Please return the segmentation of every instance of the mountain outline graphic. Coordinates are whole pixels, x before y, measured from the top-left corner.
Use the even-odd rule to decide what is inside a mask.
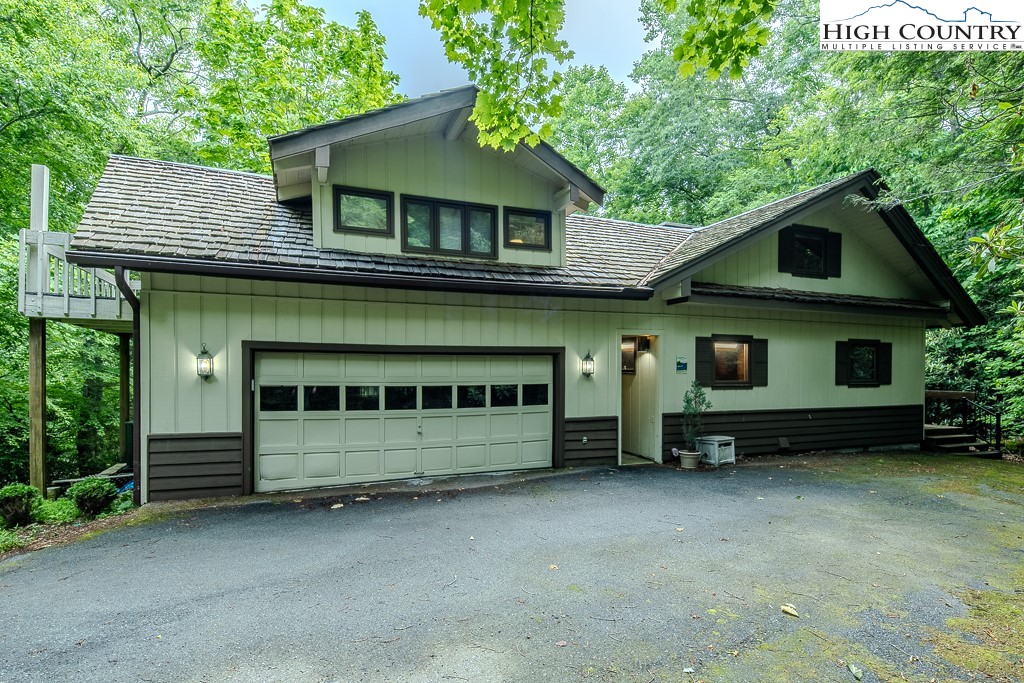
[[[885,9],[890,9],[898,6],[902,6],[909,9],[918,10],[941,22],[948,23],[966,23],[968,20],[968,15],[972,10],[983,16],[987,16],[989,23],[1019,23],[1008,20],[995,19],[992,13],[972,5],[964,10],[962,14],[962,18],[956,19],[946,19],[923,7],[913,4],[904,0],[895,0],[885,4],[871,6],[859,14],[839,21],[844,22],[849,22],[860,18],[876,10]]]

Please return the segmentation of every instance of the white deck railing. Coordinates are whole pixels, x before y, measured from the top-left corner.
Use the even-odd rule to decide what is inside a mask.
[[[66,261],[66,250],[70,247],[71,235],[66,233],[32,230],[20,230],[19,246],[18,306],[21,313],[29,317],[60,319],[71,321],[132,321],[132,309],[118,289],[114,275],[109,271],[75,265]],[[129,286],[137,292],[140,282],[129,280]]]

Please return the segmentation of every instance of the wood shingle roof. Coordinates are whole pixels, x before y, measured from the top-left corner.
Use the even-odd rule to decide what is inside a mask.
[[[585,215],[572,215],[566,218],[566,266],[545,267],[443,257],[366,253],[314,247],[311,206],[277,202],[273,178],[256,174],[120,156],[112,156],[74,236],[68,259],[81,264],[159,272],[192,272],[220,276],[461,291],[648,299],[660,288],[691,276],[727,252],[780,228],[806,212],[855,192],[869,192],[879,178],[872,170],[839,179],[700,229],[681,225],[649,225]],[[984,318],[903,209],[887,210],[895,230],[941,292],[951,297],[962,321],[972,324]],[[750,292],[746,298],[771,298],[764,292]],[[720,295],[739,295],[734,292],[716,292]]]

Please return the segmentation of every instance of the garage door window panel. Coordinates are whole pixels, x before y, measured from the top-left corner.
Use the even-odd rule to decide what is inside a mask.
[[[513,407],[518,406],[518,390],[519,388],[517,384],[490,385],[491,407]]]
[[[298,386],[281,386],[269,385],[260,387],[260,412],[291,412],[298,411]]]
[[[345,386],[345,411],[376,411],[380,409],[380,392],[378,386]]]
[[[446,410],[452,408],[452,386],[422,386],[422,408],[426,410]]]
[[[415,410],[417,406],[417,394],[415,386],[388,386],[384,388],[385,396],[385,410],[389,411],[398,410]]]
[[[522,406],[544,406],[548,405],[548,384],[523,384]]]
[[[457,390],[458,398],[457,404],[459,409],[486,408],[486,385],[459,385]]]
[[[303,411],[338,411],[340,408],[340,388],[337,386],[305,386],[303,389]]]

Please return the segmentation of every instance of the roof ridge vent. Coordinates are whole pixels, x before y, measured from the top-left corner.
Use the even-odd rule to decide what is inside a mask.
[[[700,226],[693,225],[670,221],[662,221],[659,225],[666,227],[676,228],[688,230],[693,231],[699,230]]]

